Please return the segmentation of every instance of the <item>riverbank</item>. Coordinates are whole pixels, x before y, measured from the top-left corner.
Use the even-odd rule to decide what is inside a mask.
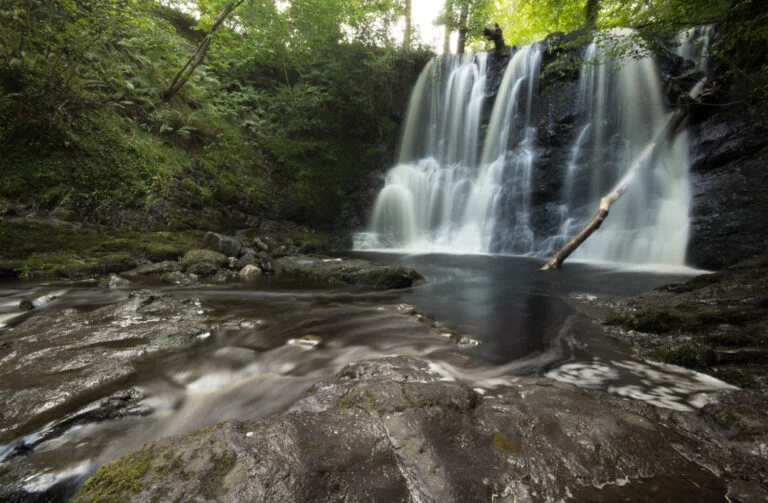
[[[8,501],[66,501],[96,467],[128,454],[101,469],[83,489],[81,501],[240,500],[305,501],[319,498],[376,501],[444,500],[449,501],[612,501],[635,500],[760,501],[767,493],[765,387],[740,390],[680,368],[647,362],[642,343],[657,336],[604,324],[605,319],[642,311],[638,299],[653,298],[657,310],[693,301],[692,291],[704,306],[723,307],[724,292],[733,292],[730,302],[759,295],[759,273],[765,261],[679,282],[630,299],[609,296],[614,287],[632,285],[635,293],[661,283],[661,279],[628,274],[576,264],[554,274],[539,273],[534,260],[497,257],[382,257],[374,261],[423,270],[428,282],[415,288],[387,290],[318,281],[312,268],[327,257],[288,255],[291,260],[312,263],[307,275],[259,275],[250,280],[212,280],[229,266],[186,286],[165,281],[162,275],[139,274],[100,289],[71,285],[69,292],[32,311],[1,336],[0,362],[5,402],[13,405],[3,415],[0,485]],[[210,234],[196,246],[233,246],[232,236]],[[680,341],[680,329],[657,335]],[[596,300],[582,292],[602,292]],[[697,369],[718,374],[718,367]],[[734,361],[727,368],[743,371]]]
[[[289,222],[264,220],[254,227],[241,229],[230,235],[194,230],[166,231],[133,231],[101,226],[86,226],[48,218],[41,220],[29,218],[0,218],[0,240],[7,244],[0,251],[0,277],[28,279],[59,279],[72,280],[97,279],[109,275],[120,274],[126,278],[154,276],[170,284],[188,284],[201,280],[223,282],[239,278],[245,279],[264,274],[285,274],[310,278],[320,282],[363,285],[375,288],[404,288],[422,280],[421,275],[412,269],[378,266],[359,260],[335,259],[317,254],[329,251],[329,236]]]

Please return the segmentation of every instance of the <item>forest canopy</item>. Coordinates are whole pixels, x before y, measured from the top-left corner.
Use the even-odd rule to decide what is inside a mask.
[[[150,207],[158,199],[174,197],[199,207],[217,202],[329,223],[353,185],[393,148],[410,88],[422,65],[440,49],[422,45],[412,17],[412,0],[0,0],[0,171],[3,181],[0,197],[31,197],[50,208],[79,196],[91,213],[104,206]],[[458,48],[489,49],[482,28],[498,22],[509,45],[539,41],[551,33],[583,29],[587,39],[592,31],[631,26],[649,48],[692,25],[720,23],[719,42],[713,50],[731,65],[730,79],[745,83],[744,100],[768,103],[768,71],[761,56],[768,46],[768,14],[761,0],[446,0],[440,15],[430,21],[458,40]]]

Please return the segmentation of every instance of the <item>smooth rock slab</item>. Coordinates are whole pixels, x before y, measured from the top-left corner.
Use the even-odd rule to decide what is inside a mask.
[[[731,483],[743,484],[730,475],[724,459],[730,454],[714,431],[705,429],[694,414],[682,415],[541,378],[522,378],[514,385],[480,394],[458,381],[447,381],[425,362],[409,357],[389,357],[346,367],[336,379],[317,384],[307,397],[282,416],[254,422],[229,422],[158,442],[102,468],[85,485],[74,502],[117,501],[148,502],[156,501],[285,502],[318,501],[378,502],[571,501],[722,501]],[[706,438],[692,434],[699,429],[708,433]]]
[[[192,299],[178,299],[155,292],[145,290],[131,293],[125,301],[89,312],[72,309],[46,313],[29,319],[4,336],[4,340],[10,344],[0,360],[0,402],[4,404],[0,412],[0,444],[32,432],[58,416],[55,409],[75,400],[87,400],[90,395],[97,397],[100,390],[134,373],[136,362],[145,358],[150,353],[192,345],[197,341],[196,336],[211,331],[199,303]]]

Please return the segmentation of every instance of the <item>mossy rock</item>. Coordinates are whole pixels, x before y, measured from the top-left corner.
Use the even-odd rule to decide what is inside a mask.
[[[149,243],[142,246],[145,258],[153,262],[158,262],[178,260],[180,258],[185,254],[185,249],[177,245],[173,245],[162,243]]]
[[[123,272],[135,268],[137,264],[137,260],[127,253],[102,253],[87,255],[83,255],[67,252],[36,253],[17,265],[17,273],[24,278],[56,278],[77,279],[91,276]]]
[[[228,265],[228,258],[223,254],[212,250],[196,249],[187,252],[182,259],[182,264],[186,270],[190,270],[198,264],[210,264],[216,267],[224,267]]]
[[[142,479],[150,469],[153,456],[152,449],[146,449],[139,452],[131,453],[99,468],[95,475],[88,480],[74,499],[73,503],[99,502],[122,503],[127,503],[131,501],[131,497],[143,489]]]
[[[604,324],[619,326],[625,329],[651,333],[662,334],[674,332],[706,333],[712,331],[716,326],[724,324],[743,326],[760,320],[766,316],[762,310],[750,308],[711,308],[705,309],[697,306],[682,305],[667,309],[648,309],[632,313],[617,313],[605,318]]]
[[[90,268],[90,272],[98,274],[105,274],[118,273],[132,269],[137,266],[137,260],[128,253],[111,253],[96,258],[96,264]]]
[[[207,262],[199,262],[201,263],[196,263],[190,266],[186,269],[188,273],[196,274],[197,276],[204,277],[210,277],[214,276],[219,272],[219,268],[214,264]]]
[[[401,267],[381,267],[359,272],[354,280],[348,282],[355,284],[360,284],[380,288],[395,289],[406,288],[424,279],[422,275],[412,269]]]
[[[681,345],[663,349],[657,349],[649,352],[647,356],[652,359],[666,363],[693,369],[701,369],[707,366],[700,356],[699,352],[693,347],[689,345]]]
[[[79,229],[67,225],[0,221],[0,242],[4,243],[0,251],[0,264],[5,264],[0,272],[7,275],[9,270],[21,278],[79,278],[96,275],[121,272],[135,267],[138,259],[146,258],[153,261],[176,260],[187,250],[197,248],[203,233],[199,231],[171,232],[140,232],[119,230],[111,227],[107,228]]]

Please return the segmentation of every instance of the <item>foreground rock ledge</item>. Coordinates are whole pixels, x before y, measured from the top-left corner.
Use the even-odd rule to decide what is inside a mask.
[[[411,357],[393,357],[354,364],[341,371],[336,379],[317,384],[308,396],[280,417],[251,422],[226,422],[183,436],[157,441],[100,469],[81,490],[74,502],[116,501],[147,502],[159,501],[282,502],[314,501],[387,502],[556,501],[722,501],[726,493],[732,502],[762,500],[764,493],[759,474],[767,474],[765,458],[749,459],[725,442],[703,415],[674,412],[540,378],[521,378],[514,386],[479,392],[459,382],[442,380],[428,363]]]

